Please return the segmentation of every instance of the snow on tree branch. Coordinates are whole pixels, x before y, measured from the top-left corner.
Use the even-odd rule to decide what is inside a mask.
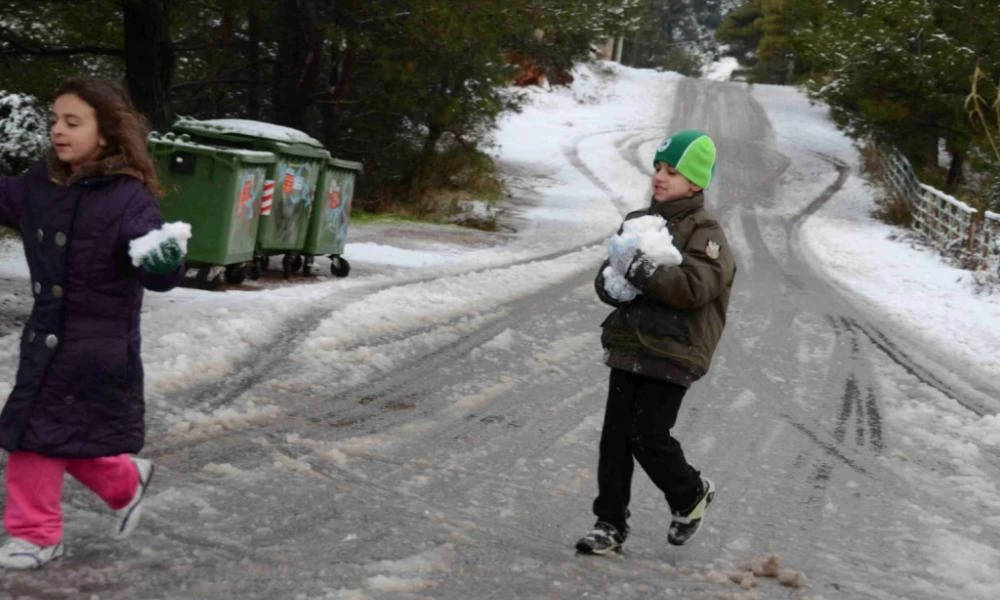
[[[0,173],[18,173],[44,152],[48,144],[48,131],[46,115],[35,98],[24,94],[10,93],[0,89]]]

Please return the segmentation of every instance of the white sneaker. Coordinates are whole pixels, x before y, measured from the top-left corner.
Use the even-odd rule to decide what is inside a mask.
[[[707,508],[714,498],[715,488],[713,481],[703,477],[701,494],[692,507],[685,512],[672,512],[672,521],[668,530],[668,542],[673,545],[684,545],[696,535],[702,526]]]
[[[36,569],[53,560],[62,557],[64,553],[64,546],[62,542],[49,546],[39,546],[21,538],[10,537],[0,549],[0,567],[11,569]]]
[[[135,457],[130,457],[138,472],[139,482],[135,495],[128,504],[116,512],[119,518],[113,533],[114,537],[121,539],[128,537],[136,527],[140,519],[142,504],[147,490],[154,473],[154,465],[148,460]]]

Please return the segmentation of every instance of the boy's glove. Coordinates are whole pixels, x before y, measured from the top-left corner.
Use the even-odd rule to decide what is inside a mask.
[[[640,281],[644,281],[650,278],[659,266],[646,254],[642,250],[638,250],[633,254],[633,259],[627,266],[623,274],[628,281],[635,282],[637,277]]]
[[[159,274],[171,273],[180,267],[185,255],[177,240],[173,238],[167,238],[159,243],[159,245],[155,247],[143,258],[141,263],[143,268],[152,273]]]
[[[626,274],[626,270],[635,257],[638,252],[639,240],[637,236],[631,235],[614,235],[609,242],[609,251],[608,256],[609,262],[613,269],[622,275]]]
[[[610,266],[604,268],[601,274],[600,283],[603,287],[603,291],[613,300],[620,303],[629,302],[636,298],[639,294],[639,290],[632,286],[626,278],[620,273],[616,271]]]

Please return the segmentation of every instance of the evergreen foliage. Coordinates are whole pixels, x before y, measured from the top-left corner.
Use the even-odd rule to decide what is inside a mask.
[[[258,119],[295,127],[320,138],[335,155],[367,163],[360,196],[376,187],[417,192],[428,183],[427,171],[435,154],[461,147],[472,157],[501,113],[517,108],[518,97],[507,90],[514,71],[509,61],[513,52],[540,66],[547,73],[562,73],[590,55],[592,44],[633,26],[639,0],[595,0],[585,3],[562,0],[397,0],[375,3],[364,0],[88,0],[38,3],[32,0],[9,0],[0,18],[0,79],[8,89],[48,101],[50,92],[68,75],[89,74],[126,80],[140,106],[156,126],[167,125],[176,114],[201,118],[232,117]],[[126,45],[144,37],[150,47]],[[143,60],[129,62],[138,53]]]
[[[726,54],[736,57],[746,68],[746,76],[751,82],[785,84],[796,83],[813,68],[808,55],[809,41],[824,13],[827,3],[822,0],[751,0],[744,3],[725,15],[717,34],[718,40],[729,45]]]
[[[957,182],[974,137],[971,124],[964,109],[964,101],[969,92],[970,77],[979,61],[991,77],[1000,74],[1000,46],[991,33],[1000,25],[1000,6],[992,0],[955,0],[945,3],[926,0],[841,0],[829,3],[821,25],[812,31],[807,50],[816,67],[816,72],[808,84],[813,96],[829,103],[835,120],[854,136],[869,135],[893,140],[918,169],[936,167],[938,158],[938,139],[944,140],[953,158],[946,183],[950,186]]]
[[[0,89],[0,174],[13,174],[22,172],[34,158],[41,155],[48,145],[47,122],[45,115],[33,97],[22,94],[10,94]]]
[[[508,86],[515,69],[533,64],[556,83],[604,37],[625,36],[623,62],[631,66],[671,69],[694,76],[714,50],[713,30],[745,67],[752,82],[805,84],[814,98],[828,103],[837,122],[851,135],[890,138],[916,166],[936,167],[939,139],[945,139],[952,161],[947,183],[958,183],[966,162],[982,168],[999,163],[985,132],[999,132],[969,118],[970,75],[980,68],[979,95],[987,105],[993,102],[1000,76],[1000,6],[995,0],[636,0],[395,0],[375,3],[362,0],[88,0],[48,2],[7,0],[0,18],[0,79],[10,94],[0,109],[0,128],[17,123],[20,138],[7,131],[0,168],[15,169],[40,150],[38,120],[51,91],[67,76],[85,74],[124,79],[153,123],[162,127],[175,116],[256,118],[302,129],[322,140],[335,155],[367,163],[360,196],[415,195],[440,183],[432,171],[442,164],[437,155],[475,157],[489,142],[489,132],[502,112],[517,109],[518,97]]]
[[[626,65],[644,68],[657,68],[675,71],[691,76],[697,76],[706,62],[715,56],[714,33],[722,19],[722,0],[646,0],[638,5],[635,30],[626,37],[621,61]]]
[[[945,3],[928,0],[748,0],[726,15],[717,37],[728,45],[728,52],[745,64],[749,81],[767,83],[805,83],[813,98],[829,103],[834,120],[849,134],[857,138],[869,135],[888,140],[901,149],[916,167],[934,179],[938,163],[939,141],[944,139],[951,161],[946,175],[940,177],[947,189],[959,184],[968,160],[985,169],[988,155],[978,147],[985,136],[974,128],[963,103],[970,92],[970,77],[979,63],[984,76],[993,81],[1000,79],[1000,42],[994,33],[1000,28],[1000,4],[993,0],[951,0]]]

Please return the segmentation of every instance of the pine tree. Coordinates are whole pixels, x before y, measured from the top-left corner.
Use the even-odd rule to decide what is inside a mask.
[[[752,0],[744,3],[726,15],[718,32],[718,40],[730,45],[727,54],[735,57],[749,68],[748,77],[753,82],[784,84],[797,82],[812,69],[806,48],[813,30],[821,20],[825,4],[822,0]]]
[[[831,3],[821,26],[815,29],[808,49],[818,69],[809,86],[813,96],[830,104],[834,118],[853,135],[873,134],[894,140],[917,167],[931,167],[937,164],[938,140],[944,139],[953,157],[947,183],[956,183],[972,137],[971,127],[962,105],[968,92],[969,76],[979,59],[990,58],[992,76],[1000,66],[996,40],[990,33],[1000,26],[1000,6],[990,0],[956,0],[945,3],[922,0],[839,0]]]
[[[714,41],[715,31],[722,19],[720,0],[644,0],[638,7],[635,30],[626,37],[623,61],[626,65],[644,68],[660,68],[676,71],[688,75],[697,75],[706,60],[714,55],[715,48]]]

